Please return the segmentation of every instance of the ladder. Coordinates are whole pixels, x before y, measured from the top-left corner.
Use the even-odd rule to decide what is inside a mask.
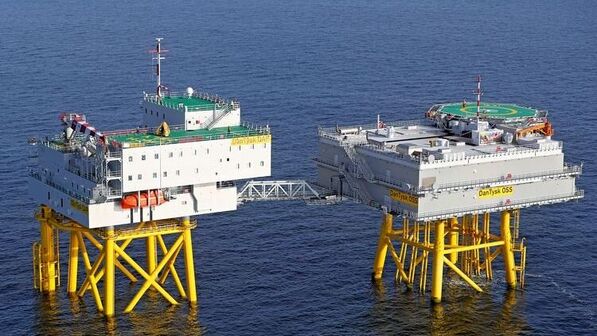
[[[514,242],[512,246],[513,246],[512,250],[513,250],[515,257],[515,271],[517,272],[519,279],[519,284],[521,289],[524,288],[525,280],[526,258],[526,253],[527,247],[525,244],[525,237],[518,242]],[[516,263],[516,256],[518,253],[518,263]]]
[[[41,241],[37,241],[32,244],[33,268],[33,280],[34,288],[40,291],[44,290],[43,289],[44,275],[49,273],[44,269],[44,265],[42,255]],[[60,286],[60,276],[59,237],[58,230],[55,229],[54,236],[54,251],[55,261],[51,262],[49,267],[54,267],[55,271],[54,274],[56,286]]]

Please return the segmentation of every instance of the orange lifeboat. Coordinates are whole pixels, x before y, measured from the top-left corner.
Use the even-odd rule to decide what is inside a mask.
[[[151,206],[160,205],[166,202],[163,192],[160,190],[152,190],[148,192],[142,192],[139,194],[135,193],[127,195],[122,198],[121,205],[122,209],[128,209],[140,207],[146,207]],[[137,199],[140,195],[140,200]]]

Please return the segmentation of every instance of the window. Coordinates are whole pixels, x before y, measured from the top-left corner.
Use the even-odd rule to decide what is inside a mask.
[[[128,175],[128,181],[132,181],[133,179],[132,175]]]
[[[163,113],[163,118],[165,121],[165,113]]]
[[[60,203],[61,205],[59,206],[64,207],[64,201],[61,197]]]
[[[147,115],[148,111],[147,108],[145,108],[145,112]]]
[[[146,155],[142,155],[141,158],[141,160],[146,160]]]
[[[240,164],[237,164],[237,169],[240,169]]]
[[[230,160],[230,158],[225,159],[227,160],[228,163]]]
[[[251,168],[251,162],[249,162],[248,165],[249,168]]]
[[[183,152],[182,150],[179,154],[180,158],[181,157],[183,156]]]
[[[197,168],[195,168],[195,173],[199,173],[199,169]]]
[[[209,154],[209,148],[207,148],[206,151],[207,154]]]
[[[47,195],[47,199],[50,200],[51,198],[50,192],[48,192]]]
[[[242,149],[240,145],[239,144],[238,149],[240,151]]]
[[[164,171],[163,173],[163,177],[167,177],[167,171]]]
[[[154,154],[154,158],[157,159],[159,159],[159,154],[155,153],[157,154]]]
[[[169,158],[172,158],[173,156],[173,152],[169,152]]]
[[[264,166],[264,161],[260,161],[260,166]]]
[[[138,180],[141,180],[142,178],[142,174],[138,174]]]
[[[131,156],[129,156],[128,159],[129,162],[132,162],[133,161],[133,157]]]
[[[251,147],[253,149],[255,149],[255,144],[252,144]]]
[[[232,147],[230,145],[229,150],[230,153],[232,151]]]
[[[197,149],[194,150],[194,155],[197,155]]]
[[[157,172],[154,172],[153,174],[153,178],[157,178],[158,175]]]
[[[176,175],[179,176],[180,176],[180,170],[176,170]]]

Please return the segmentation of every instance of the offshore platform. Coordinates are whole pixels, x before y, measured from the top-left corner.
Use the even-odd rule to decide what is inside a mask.
[[[140,277],[145,281],[123,311],[131,312],[149,289],[158,292],[170,303],[176,305],[181,298],[195,304],[197,300],[191,232],[198,224],[190,218],[204,214],[236,210],[239,203],[257,200],[306,200],[321,204],[335,203],[344,196],[384,211],[373,269],[373,280],[381,280],[387,254],[391,256],[396,265],[395,279],[412,287],[417,276],[420,291],[426,291],[430,256],[432,300],[440,302],[444,264],[478,290],[482,290],[472,279],[482,273],[491,280],[493,259],[503,255],[507,285],[524,284],[525,244],[518,234],[521,208],[567,201],[582,198],[584,193],[574,185],[583,167],[565,163],[561,142],[552,139],[553,129],[545,111],[508,104],[481,103],[480,77],[477,86],[477,105],[469,106],[466,102],[434,105],[422,120],[385,123],[378,119],[376,124],[319,129],[318,181],[319,191],[303,180],[275,181],[253,181],[271,174],[271,134],[269,126],[258,126],[242,122],[239,102],[188,88],[182,93],[171,92],[161,81],[161,64],[164,52],[158,37],[154,54],[157,84],[154,92],[144,93],[140,108],[145,126],[126,130],[101,131],[93,127],[82,113],[63,113],[59,115],[60,131],[36,143],[38,163],[30,171],[30,193],[39,207],[35,215],[40,224],[41,239],[33,245],[34,286],[44,293],[53,293],[60,284],[59,232],[69,234],[67,292],[74,297],[91,295],[99,311],[108,317],[115,314],[115,278],[117,270],[134,284]],[[136,241],[144,243],[145,251],[142,260],[135,259],[126,249]],[[501,213],[500,230],[493,228],[491,213]],[[184,275],[177,270],[177,258],[182,254]],[[86,274],[82,282],[78,277],[81,263]],[[168,291],[167,280],[172,282],[178,294]],[[394,217],[400,217],[401,226],[394,227]],[[238,189],[238,180],[250,180]]]
[[[433,105],[421,120],[384,122],[378,119],[375,124],[342,126],[319,130],[318,184],[338,194],[348,196],[370,206],[384,210],[372,275],[374,282],[382,278],[386,257],[390,256],[396,267],[395,280],[411,287],[417,284],[421,292],[427,291],[428,273],[431,268],[431,297],[434,302],[441,302],[444,265],[478,291],[483,291],[473,278],[484,275],[489,281],[493,278],[492,262],[500,255],[503,259],[506,282],[509,287],[524,286],[526,255],[525,241],[519,237],[520,209],[535,206],[564,202],[582,198],[584,192],[576,188],[576,179],[582,172],[582,166],[565,163],[562,142],[552,139],[554,131],[546,111],[512,104],[481,103],[481,78],[477,77],[476,104],[446,103]],[[394,217],[399,217],[398,224],[394,225]]]
[[[223,99],[216,95],[197,92],[191,88],[182,93],[170,92],[161,82],[161,62],[164,52],[161,48],[161,39],[157,39],[154,55],[157,81],[156,92],[144,94],[141,106],[144,123],[151,127],[109,131],[100,131],[92,126],[83,114],[63,113],[59,116],[60,132],[37,143],[38,165],[30,170],[30,191],[34,200],[41,205],[35,215],[41,226],[41,240],[33,245],[34,283],[41,291],[52,293],[60,283],[59,232],[67,232],[70,236],[68,263],[68,293],[82,297],[90,292],[98,308],[107,316],[115,315],[115,270],[119,271],[132,282],[138,281],[137,275],[146,280],[124,310],[129,313],[150,288],[157,291],[170,303],[176,304],[177,300],[164,286],[167,279],[172,278],[180,297],[193,303],[197,301],[191,232],[198,224],[190,217],[204,214],[235,210],[239,201],[236,181],[271,175],[271,135],[269,126],[257,126],[241,122],[239,101]],[[269,192],[261,199],[295,188],[286,198],[297,197],[306,193],[305,184],[291,182],[270,183],[261,187]],[[144,267],[127,252],[127,247],[136,240],[144,240],[146,249]],[[257,197],[259,186],[247,184],[243,190],[249,200]],[[184,279],[175,267],[178,255],[184,255]],[[82,282],[77,279],[81,256],[86,276]],[[89,249],[97,249],[93,261]],[[174,236],[173,241],[169,246],[167,236]],[[103,280],[103,292],[98,286]]]

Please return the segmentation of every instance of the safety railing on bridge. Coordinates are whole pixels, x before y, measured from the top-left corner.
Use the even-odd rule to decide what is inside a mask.
[[[310,184],[303,180],[259,181],[252,180],[245,183],[238,193],[238,202],[259,201],[271,201],[294,200],[301,200],[305,201],[309,204],[317,204],[321,203],[326,204],[332,203],[336,201],[335,195],[324,194],[314,189]]]

